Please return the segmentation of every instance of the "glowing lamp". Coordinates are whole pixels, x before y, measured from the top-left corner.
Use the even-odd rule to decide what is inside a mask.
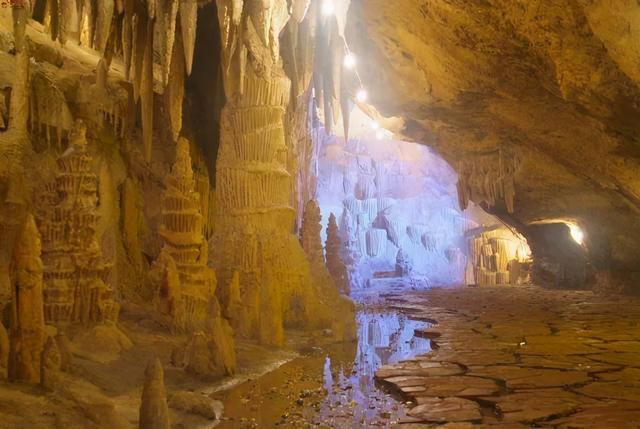
[[[581,228],[574,224],[569,224],[570,234],[573,240],[577,243],[581,245],[583,244],[584,240],[584,233],[581,229]]]
[[[385,134],[384,131],[385,130],[379,129],[376,132],[376,139],[379,140],[383,140]]]
[[[367,93],[365,89],[362,88],[358,90],[356,94],[356,100],[361,103],[366,101],[367,99]]]
[[[380,127],[379,123],[377,121],[373,120],[370,124],[372,130],[378,130]]]
[[[335,12],[335,5],[333,0],[323,0],[321,8],[322,14],[325,16],[333,15]]]
[[[352,70],[355,68],[356,62],[356,56],[351,53],[347,53],[344,58],[344,65],[346,69]]]

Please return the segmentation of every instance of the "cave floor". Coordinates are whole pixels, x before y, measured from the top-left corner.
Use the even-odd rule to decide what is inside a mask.
[[[430,328],[418,331],[417,335],[432,339],[432,352],[398,364],[384,367],[376,373],[377,381],[400,395],[412,407],[398,428],[442,428],[492,427],[502,428],[537,427],[560,428],[640,428],[640,301],[636,299],[602,297],[589,292],[545,290],[531,287],[512,288],[472,288],[438,289],[388,298],[390,307],[436,324]]]
[[[284,427],[365,428],[369,427],[462,429],[467,428],[516,428],[535,427],[558,428],[640,428],[640,300],[627,298],[609,298],[578,291],[552,291],[531,287],[503,288],[480,288],[462,287],[421,291],[391,290],[377,294],[377,301],[360,297],[359,338],[354,350],[347,344],[321,349],[288,363],[271,373],[216,395],[226,406],[221,428]],[[426,345],[419,340],[432,339]]]

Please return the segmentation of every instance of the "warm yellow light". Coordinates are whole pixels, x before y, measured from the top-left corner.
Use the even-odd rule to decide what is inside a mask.
[[[570,234],[573,240],[577,243],[581,245],[583,244],[584,240],[584,233],[581,229],[581,228],[574,224],[569,224],[568,226],[570,230]]]
[[[367,93],[365,89],[362,88],[358,90],[356,94],[356,100],[361,103],[366,101],[367,99]]]
[[[356,64],[356,59],[355,55],[351,53],[347,53],[344,58],[344,65],[346,69],[352,70],[355,68]]]
[[[333,15],[335,12],[335,5],[333,0],[323,0],[321,10],[323,15],[326,16]]]

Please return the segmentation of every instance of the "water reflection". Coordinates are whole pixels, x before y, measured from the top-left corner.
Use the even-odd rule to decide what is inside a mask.
[[[427,327],[426,323],[409,319],[406,315],[391,312],[369,311],[363,310],[358,313],[358,341],[354,359],[350,361],[330,353],[326,358],[323,371],[324,385],[328,393],[320,406],[320,412],[314,421],[324,427],[348,427],[352,428],[379,427],[386,427],[396,423],[398,419],[404,416],[404,409],[396,400],[376,387],[374,379],[375,372],[380,366],[397,362],[430,351],[430,344],[428,340],[414,336],[415,329]]]

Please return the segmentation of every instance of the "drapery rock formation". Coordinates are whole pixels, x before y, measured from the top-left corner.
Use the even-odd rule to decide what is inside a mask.
[[[467,181],[470,172],[478,190],[482,178],[499,172],[494,160],[495,173],[482,173],[487,162],[479,158],[479,154],[498,151],[513,154],[519,161],[513,182],[514,203],[499,198],[491,210],[529,239],[534,233],[527,227],[533,222],[553,219],[578,222],[584,229],[590,271],[611,273],[612,282],[637,292],[640,258],[636,249],[640,240],[640,156],[638,152],[640,80],[634,31],[639,22],[637,3],[629,1],[611,2],[569,1],[497,1],[485,3],[404,0],[391,2],[376,0],[352,4],[347,38],[360,60],[358,68],[365,84],[370,87],[370,102],[386,115],[403,117],[407,122],[401,132],[410,139],[435,147],[455,169],[462,161],[461,181]],[[477,203],[493,199],[485,192],[472,191],[463,193]],[[533,259],[541,262],[546,250],[532,244]],[[489,178],[488,191],[499,183]]]
[[[11,312],[11,324],[9,336],[10,346],[8,364],[8,380],[21,380],[34,383],[40,382],[40,365],[45,336],[45,320],[43,312],[43,269],[40,257],[41,251],[40,237],[33,216],[28,215],[22,230],[16,241],[12,264],[12,286],[13,294]]]

